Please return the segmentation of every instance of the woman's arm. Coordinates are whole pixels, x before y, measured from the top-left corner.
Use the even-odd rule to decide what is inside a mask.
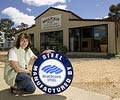
[[[15,71],[15,72],[19,73],[24,72],[30,74],[31,74],[31,71],[27,69],[21,68],[18,62],[19,61],[9,61],[9,62],[11,66]]]
[[[36,60],[38,57],[34,55],[34,56],[31,57],[31,60]]]
[[[45,50],[41,53],[44,54],[42,53],[47,53],[56,52],[54,50]],[[30,58],[33,60],[36,60],[38,57],[34,55]]]

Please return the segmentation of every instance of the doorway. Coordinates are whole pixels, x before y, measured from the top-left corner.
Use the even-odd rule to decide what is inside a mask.
[[[92,28],[86,27],[84,28],[82,28],[81,31],[81,51],[83,52],[87,52],[92,51]]]

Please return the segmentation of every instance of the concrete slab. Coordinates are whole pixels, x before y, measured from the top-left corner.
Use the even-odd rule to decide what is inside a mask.
[[[62,93],[62,94],[67,97],[65,100],[110,100],[110,97],[106,95],[99,94],[94,92],[87,91],[82,89],[79,89],[75,87],[69,87],[71,88],[67,88],[69,89]]]
[[[44,93],[40,90],[37,88],[34,94],[26,94],[18,96],[14,96],[14,95],[10,93],[10,91],[9,87],[5,82],[3,78],[3,68],[0,68],[0,73],[1,71],[0,76],[1,74],[0,81],[0,100],[110,100],[110,97],[109,96],[96,93],[88,91],[83,90],[75,87],[71,87],[71,86],[65,91],[59,94],[53,95]],[[116,100],[120,100],[120,99],[113,99]]]
[[[0,90],[0,100],[8,100],[6,99],[13,100],[110,100],[110,97],[105,95],[100,94],[88,91],[87,91],[73,87],[69,87],[65,92],[58,94],[55,95],[43,93],[41,90],[37,89],[35,93],[33,94],[27,94],[16,96],[15,96],[12,94],[11,94],[9,89],[8,88]],[[120,100],[119,98],[118,100]]]
[[[115,99],[111,99],[114,100],[120,100],[120,98],[113,98]]]

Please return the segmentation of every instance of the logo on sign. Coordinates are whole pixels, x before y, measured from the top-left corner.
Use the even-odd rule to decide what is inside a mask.
[[[39,56],[33,65],[32,72],[33,79],[38,88],[44,92],[51,94],[55,94],[60,93],[66,90],[70,85],[72,81],[73,77],[73,69],[71,64],[69,60],[65,56],[58,52],[54,52],[50,53],[45,53]]]

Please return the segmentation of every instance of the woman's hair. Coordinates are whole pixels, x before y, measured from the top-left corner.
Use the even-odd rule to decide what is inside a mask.
[[[28,34],[26,33],[21,33],[20,35],[19,33],[15,46],[18,50],[20,46],[20,43],[21,39],[27,39],[29,43],[28,42],[28,46],[24,49],[27,50],[28,50],[30,46],[30,38]]]

